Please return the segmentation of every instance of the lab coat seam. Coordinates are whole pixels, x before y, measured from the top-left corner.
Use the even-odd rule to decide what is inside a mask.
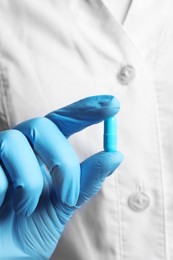
[[[161,143],[160,141],[161,137],[159,122],[158,108],[157,95],[156,95],[152,94],[156,97],[153,97],[155,110],[155,118],[157,131],[156,131],[158,143],[159,162],[160,166],[159,165],[160,170],[160,174],[162,186],[162,194],[161,194],[163,206],[162,208],[163,224],[162,222],[163,227],[164,239],[164,254],[166,258],[164,259],[166,260],[167,258],[166,242],[167,242],[166,225],[166,218],[165,199],[165,193],[164,182],[165,184],[163,173],[164,172],[163,167],[162,155],[161,148]],[[153,88],[153,93],[154,91],[154,89]]]
[[[116,191],[118,199],[117,202],[117,210],[118,224],[118,228],[119,244],[119,258],[120,260],[124,260],[123,253],[123,232],[122,221],[120,207],[120,201],[121,199],[120,194],[119,179],[118,172],[117,175],[117,179],[115,179],[116,188],[117,192]]]
[[[155,46],[154,53],[155,54],[153,59],[152,70],[152,74],[153,92],[153,98],[155,110],[155,117],[157,128],[157,137],[158,143],[159,157],[160,167],[160,171],[162,186],[162,194],[163,212],[162,210],[163,221],[162,226],[163,224],[164,242],[164,254],[165,260],[168,259],[167,240],[167,234],[166,219],[166,215],[165,196],[165,183],[164,176],[163,171],[164,173],[163,164],[161,146],[161,130],[159,124],[160,119],[159,118],[159,111],[157,99],[157,94],[155,90],[154,89],[155,84],[154,83],[153,73],[157,58],[157,47],[161,41],[164,36],[168,23],[168,16],[167,14],[167,18],[164,23],[159,35],[158,40]],[[168,9],[167,7],[167,13],[168,11],[169,7]]]
[[[160,132],[159,120],[158,109],[157,94],[155,94],[154,88],[153,90],[153,100],[155,113],[156,131],[157,137],[158,143],[157,141],[158,146],[159,162],[160,174],[162,186],[161,199],[162,197],[162,213],[163,221],[162,223],[163,227],[164,245],[164,254],[165,258],[164,259],[166,260],[167,258],[166,241],[167,241],[166,228],[166,221],[165,210],[166,212],[165,205],[165,193],[164,182],[165,184],[163,173],[163,164],[162,157],[160,137],[161,133]],[[154,87],[154,82],[153,85]]]
[[[5,105],[4,86],[2,76],[3,70],[2,63],[1,59],[2,61],[2,52],[1,41],[0,44],[0,116],[1,114],[0,119],[0,130],[3,130],[8,128],[7,117],[7,115],[5,109]]]
[[[161,146],[161,142],[160,133],[161,131],[159,125],[159,115],[157,111],[157,115],[158,133],[159,134],[158,137],[159,145],[160,161],[162,176],[161,175],[162,179],[163,186],[162,184],[163,190],[163,194],[162,192],[163,197],[163,201],[164,213],[163,217],[164,219],[164,234],[165,244],[164,248],[165,252],[165,259],[168,259],[168,254],[167,241],[167,237],[166,214],[165,196],[165,184],[163,172],[163,164]],[[158,59],[157,52],[157,48],[164,37],[164,35],[167,29],[167,27],[169,24],[169,12],[170,8],[169,7],[170,1],[168,0],[168,8],[164,11],[166,12],[165,15],[166,19],[161,31],[160,36],[158,39],[158,41],[155,47],[155,54],[153,62],[153,70],[156,65],[157,57]],[[156,95],[156,100],[155,98],[156,104],[157,102],[157,93]],[[154,77],[153,79],[153,85],[154,83]],[[155,105],[159,106],[157,104]]]
[[[6,74],[5,70],[0,63],[0,88],[1,96],[0,94],[1,98],[1,107],[4,120],[3,119],[2,126],[3,128],[8,129],[10,125],[10,115],[8,107],[10,107],[8,103],[8,84],[5,74]]]

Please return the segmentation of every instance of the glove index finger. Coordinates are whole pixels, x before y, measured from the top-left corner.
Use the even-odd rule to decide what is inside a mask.
[[[120,105],[119,101],[113,96],[109,95],[101,95],[97,96],[93,96],[82,99],[78,101],[67,106],[52,112],[46,115],[47,118],[54,122],[65,136],[68,137],[77,132],[80,131],[89,126],[100,122],[109,117],[114,115],[119,111]]]

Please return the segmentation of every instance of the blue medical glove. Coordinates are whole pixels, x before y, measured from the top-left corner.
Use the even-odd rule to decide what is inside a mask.
[[[117,113],[119,109],[119,102],[112,96],[105,95],[86,98],[51,113],[44,117],[32,119],[24,122],[15,127],[15,129],[4,131],[0,133],[0,234],[0,259],[23,259],[27,258],[32,259],[48,259],[53,252],[57,244],[66,223],[74,212],[78,208],[92,197],[100,189],[105,178],[116,170],[123,158],[121,152],[100,152],[80,163],[72,147],[68,141],[68,137],[89,126],[103,121],[104,119]]]

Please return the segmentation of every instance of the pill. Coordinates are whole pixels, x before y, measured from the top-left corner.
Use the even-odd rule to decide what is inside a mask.
[[[104,145],[104,151],[107,152],[115,152],[117,149],[117,120],[115,116],[113,116],[104,120],[104,142],[103,147]]]

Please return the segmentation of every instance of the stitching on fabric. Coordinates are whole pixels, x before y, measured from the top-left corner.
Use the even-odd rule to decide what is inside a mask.
[[[156,117],[155,118],[157,126],[157,133],[158,145],[159,155],[160,169],[161,171],[160,176],[161,174],[162,188],[163,192],[162,193],[162,198],[163,208],[162,212],[163,220],[163,224],[164,242],[164,258],[165,260],[168,259],[167,242],[167,235],[166,218],[165,199],[165,183],[164,176],[163,171],[164,173],[162,158],[161,144],[160,140],[161,130],[159,125],[159,121],[158,106],[157,95],[154,95],[154,88],[153,90],[153,98],[155,109],[155,113]],[[163,24],[163,26],[159,36],[158,39],[157,43],[156,43],[154,51],[155,55],[153,59],[152,70],[153,73],[154,69],[154,68],[156,64],[157,56],[157,48],[162,39],[163,38],[168,25],[169,17],[168,13],[169,9],[169,4],[168,2],[168,7],[166,10],[165,17],[167,17],[167,18]],[[153,75],[152,73],[152,77],[153,87],[154,85],[154,80]],[[169,3],[169,0],[168,1]]]
[[[117,207],[118,211],[117,209],[118,214],[117,212],[118,218],[118,223],[119,221],[118,225],[119,229],[118,227],[119,244],[119,258],[120,260],[124,260],[123,253],[123,234],[122,221],[120,207],[121,198],[120,195],[119,178],[118,173],[117,174],[117,179],[115,179],[116,188],[117,192],[118,201],[117,202]]]
[[[3,118],[2,122],[3,126],[3,128],[6,127],[4,128],[9,128],[10,124],[9,108],[10,104],[8,104],[8,91],[9,87],[6,75],[6,72],[4,68],[3,69],[1,63],[0,65],[0,83],[1,99],[1,106]]]

